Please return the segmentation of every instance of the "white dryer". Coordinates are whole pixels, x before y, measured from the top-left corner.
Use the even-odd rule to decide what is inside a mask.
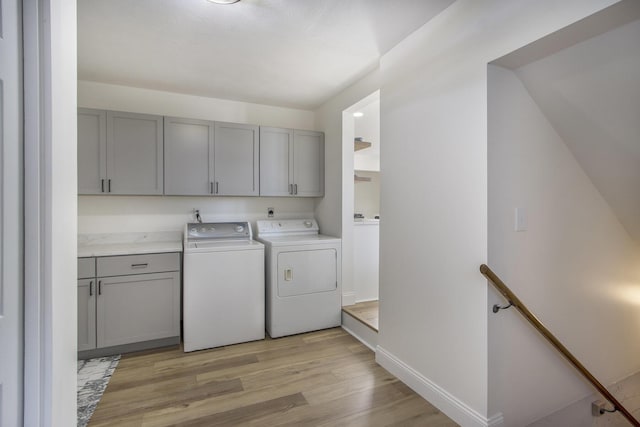
[[[265,245],[266,301],[266,328],[269,335],[273,338],[316,330],[341,326],[341,239],[320,234],[317,222],[313,219],[298,219],[296,220],[265,220],[257,221],[257,234],[256,239]]]

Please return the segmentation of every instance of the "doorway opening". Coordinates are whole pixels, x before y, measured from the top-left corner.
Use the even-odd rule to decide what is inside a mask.
[[[380,91],[378,90],[343,111],[343,205],[342,219],[343,241],[343,266],[349,266],[343,269],[343,300],[344,312],[350,317],[361,323],[377,334],[379,306],[379,254],[380,195]],[[357,324],[348,324],[356,328]]]

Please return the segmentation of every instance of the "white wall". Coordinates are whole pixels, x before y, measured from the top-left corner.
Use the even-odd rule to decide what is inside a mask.
[[[353,282],[353,213],[354,193],[353,170],[353,153],[354,123],[352,114],[355,110],[343,112],[377,91],[379,87],[379,71],[376,69],[355,84],[348,88],[316,110],[316,128],[325,132],[325,198],[317,200],[315,213],[324,234],[342,237],[342,275],[343,305],[350,305],[355,303],[355,294]]]
[[[267,210],[270,206],[275,209],[275,218],[290,218],[313,217],[314,198],[297,199],[274,197],[200,197],[160,196],[80,196],[78,206],[78,230],[79,234],[148,231],[182,231],[185,223],[194,221],[193,208],[199,209],[204,222],[229,221],[251,221],[255,230],[255,221],[259,219],[267,219]]]
[[[314,120],[315,116],[312,111],[241,102],[160,91],[101,83],[85,81],[78,81],[78,105],[82,107],[107,109],[191,118],[206,120],[212,120],[309,130],[314,130]]]
[[[489,408],[487,315],[490,309],[486,282],[478,271],[479,265],[487,260],[487,63],[505,54],[611,4],[614,0],[564,1],[543,0],[485,1],[459,0],[381,58],[381,140],[385,141],[381,148],[381,215],[385,224],[380,231],[380,322],[378,359],[386,366],[394,366],[425,396],[462,425],[485,425],[500,419],[490,417],[505,409],[500,403]],[[512,392],[521,388],[512,384]]]
[[[358,223],[354,223],[354,285],[356,302],[379,300],[379,223],[363,222]]]
[[[640,87],[637,80],[640,70],[640,3],[636,2],[636,20],[518,69],[519,77],[599,191],[617,215],[623,225],[636,240],[640,242],[640,194],[637,190],[640,182],[640,146],[637,142],[640,134]]]
[[[544,323],[601,382],[607,385],[640,370],[640,313],[637,302],[624,297],[628,288],[640,293],[640,249],[624,228],[563,141],[513,72],[500,67],[490,66],[488,80],[489,96],[489,264],[494,270]],[[507,425],[523,425],[593,393],[550,346],[542,343],[536,332],[513,311],[489,316],[490,404],[501,407]],[[526,231],[514,232],[514,207],[526,209],[528,227]],[[493,293],[490,299],[502,303]],[[518,391],[514,393],[513,384],[518,384]]]
[[[267,219],[267,207],[275,207],[275,218],[284,218],[306,216],[313,216],[314,206],[313,198],[219,197],[140,196],[136,197],[80,196],[78,200],[78,232],[83,233],[133,231],[139,230],[152,231],[182,230],[185,223],[194,219],[192,214],[193,208],[199,208],[203,219],[207,221],[228,220],[246,220]],[[83,107],[135,112],[280,127],[315,130],[314,113],[309,111],[194,96],[91,82],[79,81],[78,86],[78,105]]]
[[[365,218],[373,218],[380,213],[380,172],[370,171],[361,171],[357,170],[355,174],[359,177],[368,178],[371,180],[369,181],[356,182],[354,186],[355,212],[364,214]]]
[[[364,141],[371,142],[371,147],[354,152],[354,168],[357,170],[380,171],[380,100],[378,98],[359,110],[365,115],[361,117],[354,118],[355,134],[356,137],[362,137]]]
[[[592,393],[586,397],[564,408],[529,425],[528,427],[554,427],[558,426],[569,427],[580,427],[584,426],[595,427],[628,427],[629,423],[621,413],[607,413],[597,417],[593,417],[591,413],[591,406],[592,402],[603,399],[598,393]],[[608,390],[638,419],[639,415],[637,397],[640,393],[640,372],[612,385],[607,385]],[[607,404],[606,408],[611,410],[611,405]]]

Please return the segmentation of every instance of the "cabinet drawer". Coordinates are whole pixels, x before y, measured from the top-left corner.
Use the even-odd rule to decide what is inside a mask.
[[[180,253],[163,253],[161,254],[149,254],[121,256],[101,257],[97,257],[97,277],[103,277],[139,274],[175,271],[180,271]]]
[[[78,267],[77,278],[79,279],[92,278],[96,277],[95,259],[93,256],[88,258],[78,258]]]

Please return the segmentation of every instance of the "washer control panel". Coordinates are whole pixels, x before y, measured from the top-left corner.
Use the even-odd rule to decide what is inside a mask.
[[[216,240],[220,239],[229,240],[249,240],[252,238],[251,227],[248,222],[227,222],[223,223],[188,223],[186,227],[186,238],[189,240]]]

